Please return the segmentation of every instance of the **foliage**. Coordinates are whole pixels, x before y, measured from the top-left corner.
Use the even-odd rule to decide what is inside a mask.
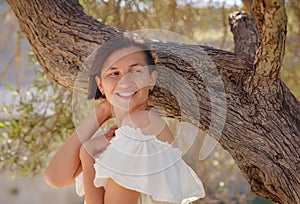
[[[54,83],[47,80],[45,73],[36,70],[34,83],[26,90],[20,90],[10,87],[13,92],[19,96],[19,101],[12,105],[5,106],[2,110],[8,117],[0,123],[0,149],[0,171],[8,170],[18,175],[26,176],[32,174],[39,174],[43,169],[49,157],[66,139],[74,129],[71,112],[71,93]],[[224,46],[225,41],[231,40],[227,19],[228,13],[240,9],[236,7],[226,8],[221,5],[208,5],[204,7],[197,6],[196,1],[187,1],[165,0],[158,1],[142,0],[79,0],[88,13],[104,23],[123,29],[131,30],[148,29],[165,29],[188,37],[203,44],[214,43],[209,45],[232,51],[233,45]],[[214,153],[206,160],[198,163],[197,171],[205,183],[207,196],[203,202],[220,203],[244,203],[252,198],[249,187],[243,179],[229,155],[220,149],[216,149]],[[289,18],[287,46],[285,59],[281,75],[284,81],[300,100],[300,65],[299,61],[300,39],[298,32],[300,33],[300,28],[295,26],[300,25],[300,20],[294,6],[290,3],[298,0],[289,0],[286,5]],[[263,203],[258,199],[250,203]]]
[[[100,2],[96,0],[81,0],[79,1],[88,13],[95,18],[108,25],[128,30],[153,29],[161,29],[171,31],[188,37],[193,40],[202,40],[208,37],[204,31],[212,31],[217,34],[221,34],[223,36],[222,32],[214,32],[220,30],[223,26],[223,16],[222,7],[217,7],[214,3],[206,7],[198,7],[199,2],[195,1],[162,0],[158,1],[146,0],[131,0],[127,1],[117,0],[109,0]],[[231,10],[238,10],[237,6],[226,10],[226,14]],[[209,34],[210,38],[216,35],[210,35]]]
[[[9,86],[10,90],[17,96],[18,100],[13,104],[2,107],[1,113],[7,116],[0,124],[0,162],[0,171],[9,171],[16,175],[27,176],[31,174],[35,175],[39,174],[43,170],[51,152],[57,149],[62,143],[71,133],[74,128],[71,112],[71,107],[69,104],[72,94],[53,82],[49,81],[44,73],[36,69],[35,76],[35,80],[29,87],[24,90],[19,90]]]
[[[229,31],[229,26],[227,20],[228,13],[239,10],[250,10],[245,6],[241,8],[234,6],[229,8],[212,1],[205,6],[199,6],[199,2],[195,1],[161,0],[162,1],[139,0],[108,0],[104,1],[92,0],[81,0],[79,1],[88,13],[95,18],[108,25],[128,30],[151,29],[162,29],[174,32],[188,37],[192,40],[196,41],[204,45],[208,45],[222,49],[233,51],[232,39],[232,35]],[[300,59],[299,55],[300,35],[300,8],[299,1],[295,0],[290,0],[286,3],[288,18],[288,31],[286,47],[286,54],[281,75],[283,80],[299,100],[300,98]],[[247,2],[251,5],[251,0],[244,0],[243,3]]]
[[[300,101],[300,44],[300,2],[296,0],[289,0],[286,5],[288,16],[288,24],[287,28],[288,32],[287,37],[286,49],[283,66],[281,74],[282,79]]]

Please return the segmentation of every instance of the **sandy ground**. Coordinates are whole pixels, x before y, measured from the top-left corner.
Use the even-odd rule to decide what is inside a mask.
[[[78,197],[75,191],[75,187],[64,188],[60,188],[56,189],[51,187],[46,184],[41,176],[36,177],[34,178],[30,177],[26,178],[13,178],[9,175],[5,174],[0,174],[0,203],[3,204],[42,204],[40,203],[47,204],[83,204],[83,198]]]

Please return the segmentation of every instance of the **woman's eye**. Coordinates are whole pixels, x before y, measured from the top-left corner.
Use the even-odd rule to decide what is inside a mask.
[[[108,75],[110,76],[116,76],[120,73],[116,72],[113,72]]]
[[[130,72],[135,73],[140,73],[142,71],[140,70],[133,70]]]
[[[145,67],[143,65],[137,64],[133,66],[132,65],[131,72],[132,73],[140,73],[144,71]]]

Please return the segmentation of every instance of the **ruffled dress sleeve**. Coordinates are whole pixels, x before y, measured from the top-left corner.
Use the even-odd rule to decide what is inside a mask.
[[[204,189],[202,183],[196,174],[182,159],[182,152],[167,142],[160,141],[155,135],[144,135],[140,129],[128,126],[123,126],[115,131],[115,136],[111,141],[111,143],[103,153],[96,158],[94,166],[96,173],[94,183],[96,187],[106,186],[108,178],[112,178],[117,183],[125,188],[137,191],[141,193],[138,204],[165,203],[189,203],[205,196]],[[85,192],[78,192],[82,194]]]

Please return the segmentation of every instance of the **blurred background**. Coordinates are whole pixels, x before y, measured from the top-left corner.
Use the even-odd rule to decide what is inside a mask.
[[[45,203],[70,204],[83,203],[83,199],[76,196],[74,188],[56,189],[47,186],[40,175],[53,154],[67,137],[74,131],[74,125],[72,119],[71,101],[72,93],[47,79],[37,62],[29,44],[22,34],[15,17],[6,1],[0,0],[0,69],[1,75],[0,88],[1,92],[0,101],[0,177],[1,181],[0,190],[0,203],[18,204],[17,203],[29,204]],[[198,43],[233,52],[233,41],[228,22],[228,14],[234,11],[244,10],[251,14],[251,0],[162,0],[158,1],[146,0],[80,0],[81,4],[90,15],[108,25],[129,30],[150,29],[161,29],[171,31],[185,36]],[[208,158],[198,162],[196,170],[205,186],[207,196],[197,203],[219,204],[256,203],[273,203],[251,193],[250,187],[241,174],[232,158],[218,145]],[[285,56],[281,76],[284,81],[298,99],[300,99],[300,0],[286,0],[286,6],[288,17],[288,30]]]

